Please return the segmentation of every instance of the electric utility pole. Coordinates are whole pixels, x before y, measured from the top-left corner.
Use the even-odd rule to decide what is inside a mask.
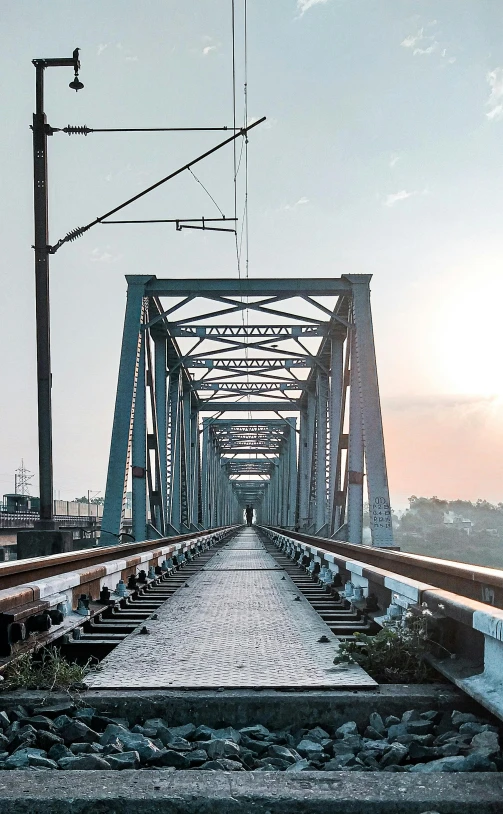
[[[70,87],[77,91],[84,87],[78,77],[79,67],[79,49],[75,49],[71,58],[53,59],[38,59],[32,60],[36,70],[36,111],[33,117],[34,201],[34,215],[35,237],[34,244],[35,262],[36,318],[38,418],[40,510],[40,519],[37,523],[38,529],[55,530],[53,507],[52,419],[51,388],[52,384],[50,342],[49,256],[51,249],[49,243],[48,212],[47,140],[53,129],[48,125],[44,109],[44,72],[47,67],[72,67],[75,75]]]

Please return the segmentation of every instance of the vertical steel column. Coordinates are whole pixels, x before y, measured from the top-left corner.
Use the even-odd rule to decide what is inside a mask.
[[[176,367],[169,371],[168,406],[170,414],[170,442],[171,464],[170,468],[171,474],[169,516],[169,522],[176,534],[180,534],[181,524],[181,463],[180,402],[180,368]]]
[[[362,418],[358,370],[355,349],[355,336],[356,330],[353,326],[351,334],[350,381],[349,429],[348,448],[348,503],[347,507],[348,541],[357,544],[362,544],[363,492],[364,468],[364,452]]]
[[[288,511],[286,525],[293,528],[295,527],[295,519],[297,499],[297,461],[296,418],[287,418],[290,428],[288,443],[289,482],[288,497]]]
[[[280,492],[281,488],[280,475],[280,465],[281,457],[279,456],[275,465],[274,480],[274,494],[275,506],[274,510],[275,514],[275,518],[274,519],[275,525],[281,525],[281,497]]]
[[[205,529],[210,528],[209,503],[210,475],[210,437],[209,427],[210,419],[203,419],[202,432],[201,467],[202,489],[202,524]]]
[[[117,544],[119,537],[128,481],[131,435],[135,404],[141,335],[140,329],[142,320],[144,287],[150,276],[127,276],[128,288],[118,381],[109,458],[100,544],[105,545]]]
[[[163,515],[161,529],[168,529],[167,488],[167,355],[166,336],[155,333],[154,338],[154,369],[155,385],[154,389],[157,425],[158,452],[159,456],[161,504],[163,508]]]
[[[372,545],[382,547],[393,546],[393,535],[389,492],[380,401],[370,301],[370,283],[371,275],[348,275],[347,279],[353,284],[353,318],[356,330],[356,355],[361,393],[362,417],[368,487],[370,522],[372,538]]]
[[[299,455],[298,500],[298,521],[299,529],[303,529],[307,524],[309,512],[309,482],[308,449],[309,442],[308,433],[308,415],[307,404],[303,404],[300,411]]]
[[[286,476],[286,469],[285,465],[286,461],[286,449],[283,443],[279,455],[278,478],[278,522],[280,526],[284,526],[286,518],[287,499],[288,493],[288,479]]]
[[[316,428],[316,445],[317,443],[316,465],[316,534],[324,533],[324,529],[327,517],[327,473],[326,460],[327,438],[327,422],[328,382],[326,373],[322,370],[318,370],[317,375],[317,405]]]
[[[199,420],[198,413],[192,406],[192,398],[190,398],[191,408],[189,421],[190,431],[190,470],[192,474],[192,478],[190,484],[190,524],[194,527],[199,528],[198,518],[199,514],[199,485],[201,473],[200,472],[200,456],[198,438],[199,438],[198,427]]]
[[[341,487],[339,469],[339,461],[341,438],[341,423],[342,405],[344,394],[344,380],[343,347],[346,335],[346,331],[341,325],[333,328],[331,343],[330,406],[329,410],[330,432],[329,477],[329,525],[328,536],[332,535],[339,526],[339,512],[337,508],[337,500]]]
[[[306,518],[304,524],[304,528],[308,528],[315,524],[314,511],[312,500],[314,492],[315,474],[315,439],[316,417],[316,395],[315,391],[312,387],[308,387],[307,392],[307,418],[306,435],[307,439],[306,458],[306,484],[307,507]]]
[[[209,514],[209,527],[213,527],[217,526],[215,521],[217,514],[216,475],[216,462],[215,443],[212,432],[210,435],[210,442],[209,451],[210,455],[209,468],[209,492],[208,496]]]
[[[145,367],[145,347],[146,335],[143,334],[140,350],[132,436],[132,530],[135,540],[140,541],[147,539],[147,494],[146,481],[147,459],[146,392]]]
[[[182,492],[182,515],[181,520],[187,530],[196,530],[191,528],[192,502],[192,483],[194,478],[194,474],[192,465],[191,444],[191,392],[189,387],[184,386],[181,396],[182,398],[182,406],[183,424],[182,428],[183,436],[182,453],[184,457],[183,459],[181,488]]]

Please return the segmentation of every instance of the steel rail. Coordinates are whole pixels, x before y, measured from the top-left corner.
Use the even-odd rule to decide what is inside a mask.
[[[101,564],[117,558],[133,557],[135,555],[157,550],[163,546],[179,543],[203,537],[222,530],[221,527],[182,535],[148,541],[123,543],[111,546],[104,546],[47,556],[0,563],[0,590],[22,585],[28,581],[34,581]]]
[[[349,543],[324,538],[275,527],[269,527],[274,532],[287,535],[292,538],[308,545],[354,559],[417,581],[430,584],[439,589],[444,590],[503,609],[503,570],[432,557]]]

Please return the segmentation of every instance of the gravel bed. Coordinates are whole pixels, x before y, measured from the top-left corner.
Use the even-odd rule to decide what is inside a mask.
[[[78,708],[70,702],[64,705],[40,706],[28,709],[20,706],[0,712],[0,770],[107,770],[136,769],[252,771],[282,771],[291,772],[314,771],[455,772],[494,772],[503,770],[503,756],[500,749],[497,727],[471,713],[408,710],[401,717],[389,716],[383,719],[377,712],[371,714],[366,726],[359,728],[352,720],[335,729],[324,727],[271,731],[258,723],[237,730],[229,726],[219,729],[187,723],[183,726],[170,727],[168,721],[161,718],[148,719],[133,726],[126,720],[100,713],[90,707]]]

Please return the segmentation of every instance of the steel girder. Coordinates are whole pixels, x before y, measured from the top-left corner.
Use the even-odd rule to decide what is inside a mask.
[[[162,280],[146,276],[128,277],[128,292],[103,522],[102,543],[112,543],[121,534],[124,499],[129,488],[133,498],[133,533],[136,538],[161,536],[242,521],[245,505],[252,505],[260,522],[303,529],[317,534],[362,542],[363,486],[367,476],[373,545],[390,546],[393,542],[369,293],[370,275],[350,275],[337,279]]]

